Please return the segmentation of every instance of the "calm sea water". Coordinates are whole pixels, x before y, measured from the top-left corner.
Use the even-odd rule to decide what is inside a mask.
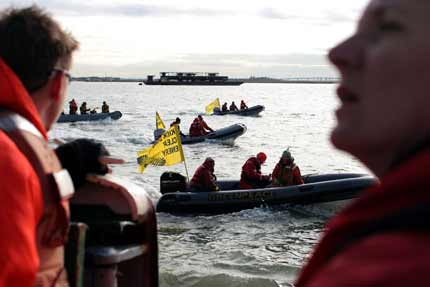
[[[159,113],[167,125],[178,116],[182,119],[182,130],[186,131],[194,118],[204,111],[205,105],[218,97],[221,103],[235,101],[237,105],[242,98],[249,106],[261,104],[267,108],[259,117],[219,116],[205,116],[206,121],[214,130],[235,123],[244,123],[248,129],[244,135],[238,138],[233,146],[210,143],[183,146],[190,177],[206,156],[211,156],[216,160],[215,173],[219,179],[238,179],[245,159],[263,150],[268,156],[267,162],[263,167],[263,173],[270,173],[285,148],[290,148],[303,174],[317,173],[368,172],[357,160],[334,149],[328,140],[330,131],[335,124],[334,111],[338,103],[334,94],[335,85],[325,84],[245,84],[235,87],[140,86],[136,83],[92,83],[72,82],[69,92],[69,99],[75,98],[79,104],[86,100],[88,107],[100,107],[103,101],[108,101],[111,111],[120,110],[124,116],[118,121],[107,120],[99,122],[56,124],[49,137],[70,140],[83,137],[94,138],[104,143],[113,155],[126,159],[126,164],[113,166],[113,172],[145,188],[155,202],[159,196],[159,175],[168,169],[185,174],[184,164],[168,167],[148,167],[144,174],[137,173],[136,152],[149,146],[153,138],[153,130],[155,126],[155,111]],[[334,210],[318,206],[298,207],[279,206],[275,208],[263,207],[231,214],[212,216],[176,216],[158,213],[161,286],[260,286],[287,286],[292,282],[317,241],[325,223]]]

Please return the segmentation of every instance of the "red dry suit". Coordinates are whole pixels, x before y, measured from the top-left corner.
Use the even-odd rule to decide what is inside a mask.
[[[429,223],[430,211],[430,149],[422,151],[403,163],[381,179],[381,184],[364,192],[361,197],[354,202],[329,222],[325,233],[307,264],[302,271],[295,286],[302,287],[354,286],[386,286],[392,287],[415,286],[428,286],[430,267],[429,263],[430,253],[430,227]]]
[[[219,189],[215,182],[216,181],[216,177],[214,174],[214,167],[213,162],[211,162],[205,161],[202,165],[198,167],[196,171],[191,180],[190,185],[191,188],[200,191],[215,191]]]
[[[45,197],[53,196],[59,198],[59,194],[52,194],[53,188],[48,180],[52,178],[52,173],[60,170],[61,166],[53,151],[46,146],[47,134],[34,103],[20,81],[9,67],[0,59],[0,171],[0,205],[0,224],[2,232],[0,238],[0,286],[17,287],[43,286],[66,281],[64,269],[62,238],[58,238],[53,232],[58,232],[50,227],[61,225],[62,231],[67,232],[68,224],[67,216],[68,206],[60,204],[57,200],[52,206],[52,198],[47,201]],[[61,222],[54,222],[58,218],[49,218],[49,214],[57,213],[57,206],[62,212]],[[20,148],[26,144],[36,157],[32,158]],[[18,138],[23,144],[17,143]]]
[[[301,174],[299,167],[293,163],[294,164],[288,165],[284,164],[279,161],[276,165],[272,173],[272,185],[275,186],[282,186],[297,185],[302,184],[304,183]]]
[[[189,129],[189,135],[192,137],[201,136],[205,134],[203,128],[202,128],[200,120],[197,118],[195,118]]]
[[[263,187],[269,184],[269,176],[265,176],[261,174],[261,165],[259,161],[256,157],[250,157],[245,163],[242,167],[241,177],[240,182],[240,189],[249,189]]]

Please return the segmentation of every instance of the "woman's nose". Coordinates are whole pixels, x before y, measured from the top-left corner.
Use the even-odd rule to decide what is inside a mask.
[[[328,59],[340,70],[347,68],[355,68],[355,69],[359,68],[363,65],[364,59],[364,54],[363,43],[356,36],[352,36],[336,46],[329,51],[328,55]]]

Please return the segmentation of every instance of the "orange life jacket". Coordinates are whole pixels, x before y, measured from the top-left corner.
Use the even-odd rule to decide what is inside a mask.
[[[67,277],[64,267],[64,245],[66,241],[69,227],[69,212],[68,199],[74,192],[73,184],[67,171],[61,168],[61,164],[53,150],[49,148],[47,143],[30,122],[15,114],[11,116],[9,114],[0,118],[0,127],[10,138],[31,164],[37,175],[40,183],[43,197],[43,214],[37,226],[36,232],[37,246],[40,263],[35,286],[68,286]]]

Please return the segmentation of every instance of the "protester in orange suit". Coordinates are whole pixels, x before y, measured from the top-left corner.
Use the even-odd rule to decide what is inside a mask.
[[[291,154],[287,148],[283,153],[281,158],[275,167],[272,173],[272,186],[281,186],[298,185],[304,183],[301,174],[299,167],[294,163],[294,159]]]
[[[201,166],[198,167],[194,175],[191,180],[190,184],[190,188],[194,191],[218,191],[219,187],[216,184],[216,177],[214,173],[214,169],[215,163],[212,158],[208,157]]]
[[[44,286],[67,286],[67,275],[64,268],[64,245],[67,235],[69,220],[68,198],[73,194],[74,188],[80,186],[88,172],[107,173],[107,166],[99,162],[99,156],[108,154],[103,146],[87,140],[76,141],[64,145],[55,152],[47,145],[47,132],[56,121],[63,108],[72,60],[72,54],[78,47],[77,41],[69,34],[64,32],[52,18],[35,6],[29,8],[5,10],[0,17],[0,168],[0,201],[2,205],[0,209],[0,225],[1,229],[0,244],[0,286],[17,287]]]
[[[267,186],[270,182],[270,175],[262,175],[261,170],[261,165],[265,162],[267,157],[265,153],[259,152],[256,156],[248,159],[242,167],[241,177],[240,182],[240,189],[247,189],[258,188]]]

